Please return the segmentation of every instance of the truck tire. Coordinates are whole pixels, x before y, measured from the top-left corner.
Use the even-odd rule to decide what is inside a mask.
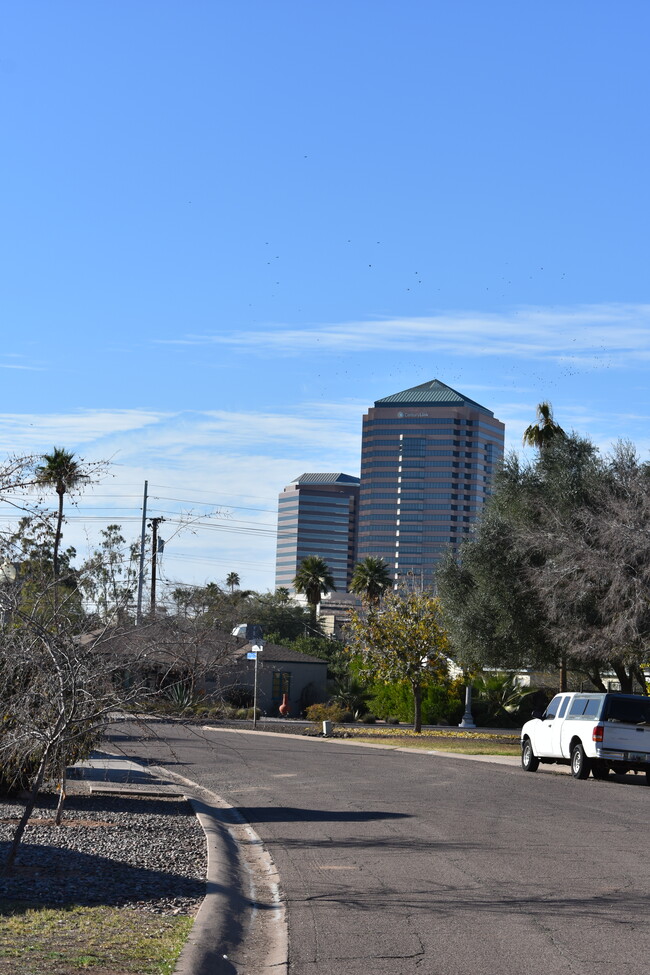
[[[576,742],[573,747],[571,753],[571,773],[574,778],[582,780],[586,779],[589,775],[590,771],[590,763],[586,756],[581,742]]]
[[[522,745],[521,764],[524,771],[533,772],[537,771],[539,764],[539,759],[534,754],[530,740],[531,739],[526,738]]]

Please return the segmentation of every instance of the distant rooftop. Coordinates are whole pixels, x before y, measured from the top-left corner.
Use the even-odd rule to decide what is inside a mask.
[[[360,485],[360,478],[342,473],[304,473],[290,483],[303,485],[312,484],[337,484]]]
[[[375,407],[383,406],[398,407],[427,406],[425,405],[442,406],[473,407],[491,416],[495,415],[492,411],[436,379],[431,381],[391,395],[375,401]]]

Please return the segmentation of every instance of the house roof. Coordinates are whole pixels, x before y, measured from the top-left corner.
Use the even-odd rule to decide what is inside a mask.
[[[491,416],[494,414],[485,407],[436,379],[375,401],[375,407],[382,406],[398,407],[421,406],[425,405],[471,407],[475,408]]]
[[[263,645],[260,660],[267,662],[287,663],[320,664],[327,668],[327,661],[321,658],[299,652],[290,648],[269,643],[262,641]],[[247,644],[242,647],[242,652],[248,652],[253,644]]]
[[[350,475],[342,473],[304,473],[290,483],[303,485],[312,484],[337,484],[356,485],[360,484],[360,478]]]

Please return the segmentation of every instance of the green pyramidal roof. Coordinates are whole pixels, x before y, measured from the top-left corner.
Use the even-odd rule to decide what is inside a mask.
[[[492,412],[477,402],[465,396],[438,380],[433,380],[375,401],[375,407],[383,406],[398,407],[422,406],[426,405],[472,407],[492,416]]]

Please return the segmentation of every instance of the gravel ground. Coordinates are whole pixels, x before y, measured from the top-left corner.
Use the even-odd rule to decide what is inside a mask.
[[[130,906],[164,915],[195,914],[204,896],[207,860],[205,836],[187,800],[176,798],[151,798],[95,795],[70,795],[66,801],[63,824],[57,828],[52,821],[56,804],[56,796],[42,796],[24,833],[16,864],[10,875],[0,875],[0,898],[54,905],[64,904]],[[6,857],[17,821],[25,806],[19,802],[0,802],[0,866]]]

